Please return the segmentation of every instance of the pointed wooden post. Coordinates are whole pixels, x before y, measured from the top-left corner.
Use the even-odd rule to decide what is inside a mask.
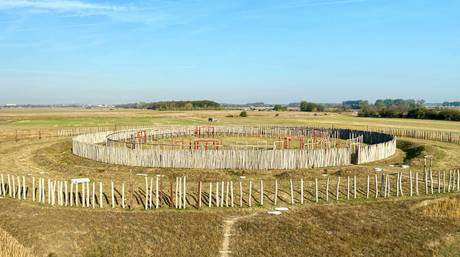
[[[318,185],[318,180],[319,179],[315,178],[315,202],[317,203],[319,202],[319,198]]]
[[[115,200],[114,187],[114,183],[112,179],[111,184],[111,207],[114,208],[115,208]]]
[[[35,192],[35,177],[32,177],[32,199],[34,203],[36,201]],[[3,174],[2,177],[3,179]],[[3,182],[2,185],[3,187]]]
[[[275,207],[277,205],[278,191],[278,182],[279,181],[275,180],[275,186],[274,199],[274,203]]]
[[[186,186],[186,178],[184,175],[183,180],[183,207],[185,210],[187,202]]]
[[[336,192],[336,198],[337,202],[339,200],[340,192],[340,175],[337,179]]]
[[[148,199],[149,191],[148,178],[149,177],[145,176],[145,209],[146,211],[149,207],[149,197]]]
[[[231,202],[231,206],[233,209],[234,205],[234,196],[233,185],[233,181],[230,181],[230,186]]]
[[[240,207],[243,207],[243,193],[242,182],[240,178],[239,184],[240,198]]]
[[[415,192],[418,197],[419,194],[419,181],[418,172],[415,172]]]
[[[212,182],[209,182],[209,196],[208,207],[212,207]]]
[[[356,176],[354,176],[353,179],[353,184],[354,198],[355,200],[357,197],[357,185]]]
[[[300,183],[300,203],[303,204],[304,204],[304,182],[303,178],[301,178]]]
[[[155,194],[155,208],[158,209],[159,207],[159,196],[160,192],[159,187],[159,175],[157,175],[156,178],[155,191],[156,189]]]
[[[369,199],[370,189],[370,178],[368,174],[367,179],[366,194],[366,199]]]
[[[95,206],[95,194],[96,196],[95,189],[95,182],[93,182],[92,185],[92,207],[94,210]],[[67,181],[65,185],[66,191],[67,193]],[[67,204],[67,198],[66,200],[66,206]]]
[[[264,204],[264,191],[263,184],[263,180],[260,180],[260,205],[263,206]]]
[[[202,204],[202,184],[200,180],[198,183],[198,208],[201,208]]]
[[[350,198],[350,179],[348,175],[347,177],[347,200],[351,199]]]
[[[249,197],[248,201],[249,207],[252,207],[252,180],[249,180]]]
[[[294,196],[293,183],[291,178],[290,180],[290,192],[291,200],[291,204],[292,204],[296,203],[294,201]]]
[[[99,202],[99,207],[102,208],[103,208],[103,183],[101,182],[99,182],[99,195],[100,193],[99,199],[100,197]]]

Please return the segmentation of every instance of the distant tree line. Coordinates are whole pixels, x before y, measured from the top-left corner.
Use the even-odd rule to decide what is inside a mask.
[[[172,110],[212,110],[221,109],[221,105],[216,102],[208,100],[200,100],[196,101],[171,101],[149,102],[144,102],[134,103],[115,106],[121,108],[145,109],[165,111]]]
[[[422,119],[445,120],[460,121],[460,111],[458,110],[443,108],[426,108],[423,100],[415,100],[411,99],[407,100],[401,99],[387,99],[383,100],[378,100],[373,104],[369,104],[368,101],[359,101],[359,111],[358,115],[362,117],[371,117],[394,118],[405,118]],[[353,101],[354,107],[356,107],[356,102]]]
[[[460,101],[456,101],[454,102],[443,102],[442,106],[443,105],[445,107],[460,107]]]
[[[300,104],[300,111],[305,112],[323,112],[325,109],[324,105],[311,102],[303,101],[301,101]]]

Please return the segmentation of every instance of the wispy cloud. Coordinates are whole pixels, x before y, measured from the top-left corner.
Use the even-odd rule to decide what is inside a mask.
[[[127,9],[123,6],[112,5],[108,5],[92,3],[75,0],[0,0],[0,9],[24,9],[45,10],[50,11],[69,12],[92,11],[122,11]]]

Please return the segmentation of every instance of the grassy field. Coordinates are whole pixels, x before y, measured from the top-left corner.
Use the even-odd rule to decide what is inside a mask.
[[[231,256],[449,256],[456,257],[460,251],[460,222],[458,214],[459,200],[455,195],[440,195],[435,198],[427,196],[411,199],[365,201],[361,198],[353,201],[342,201],[337,204],[315,204],[310,201],[304,206],[295,205],[287,214],[277,217],[270,216],[265,213],[272,206],[228,210],[210,209],[181,211],[166,208],[159,211],[144,211],[141,204],[129,212],[118,209],[87,210],[76,208],[49,208],[27,202],[19,202],[12,199],[0,199],[0,227],[27,248],[31,248],[41,256],[220,256],[225,220],[238,218],[232,228],[230,244]],[[114,181],[118,183],[129,180],[129,174],[144,173],[150,176],[164,175],[165,183],[176,176],[186,176],[192,185],[195,181],[238,180],[243,174],[247,179],[272,181],[277,178],[285,184],[280,185],[282,190],[288,191],[286,181],[303,178],[310,182],[319,177],[322,184],[326,175],[334,180],[338,176],[357,176],[361,189],[367,175],[375,174],[374,167],[382,167],[388,172],[403,171],[390,165],[405,163],[411,165],[411,171],[420,171],[423,166],[423,156],[429,154],[434,155],[434,171],[460,168],[460,145],[415,139],[403,138],[399,140],[397,154],[390,159],[365,165],[305,170],[280,170],[266,171],[163,169],[117,166],[83,159],[71,154],[71,143],[69,138],[34,139],[0,143],[0,172],[21,175],[45,176],[57,179],[67,179],[71,177],[88,177],[94,180]],[[312,124],[328,124],[352,126],[359,128],[366,126],[377,126],[411,128],[421,128],[450,131],[460,131],[460,126],[454,122],[391,119],[372,119],[355,117],[351,113],[322,115],[310,113],[282,112],[277,118],[274,112],[250,112],[247,118],[238,117],[239,111],[160,112],[142,110],[76,109],[1,109],[0,114],[0,128],[2,132],[18,129],[48,129],[64,127],[113,126],[149,124],[206,124],[208,117],[216,117],[219,121],[215,124]],[[133,176],[137,184],[142,185],[144,178]],[[267,191],[271,190],[273,184],[266,184]],[[311,196],[312,185],[308,184]],[[288,203],[287,195],[283,205]]]
[[[291,112],[269,112],[249,111],[246,118],[239,117],[239,110],[169,112],[145,110],[113,109],[90,109],[68,108],[58,108],[56,109],[0,109],[0,128],[10,129],[15,128],[21,129],[34,128],[83,127],[93,127],[104,126],[108,127],[138,125],[183,125],[206,124],[208,117],[215,117],[218,121],[214,124],[281,124],[306,125],[345,126],[362,129],[368,126],[421,129],[419,128],[446,131],[460,132],[459,122],[425,120],[361,118],[352,113],[313,113]]]

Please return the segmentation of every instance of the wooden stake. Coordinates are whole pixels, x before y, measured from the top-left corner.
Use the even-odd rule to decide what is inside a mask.
[[[34,203],[36,201],[35,192],[35,177],[32,177],[32,197]],[[3,180],[2,182],[2,188],[3,186]],[[2,176],[2,181],[3,179],[3,174]]]
[[[249,207],[252,207],[252,180],[249,180],[249,197],[248,201]]]
[[[293,183],[291,178],[290,180],[290,186],[291,200],[291,204],[292,204],[296,203],[294,201],[294,196]]]
[[[92,185],[92,207],[94,210],[95,206],[95,194],[96,196],[95,189],[95,182],[93,182]],[[67,195],[67,182],[65,182],[66,193]],[[67,197],[66,199],[66,206],[67,204]]]
[[[114,183],[115,182],[111,181],[111,207],[114,208],[115,208],[115,200],[114,187]]]
[[[336,198],[337,202],[339,200],[340,192],[340,181],[341,177],[340,176],[337,178],[336,193]]]
[[[99,196],[100,194],[99,199],[100,197],[99,202],[99,207],[102,208],[103,208],[103,183],[101,182],[99,182]]]
[[[260,205],[263,206],[264,204],[264,193],[263,180],[260,180]]]
[[[351,199],[350,198],[350,179],[348,175],[347,177],[347,200]]]
[[[121,194],[121,205],[124,210],[125,207],[125,185],[126,184],[122,183]]]
[[[240,199],[240,207],[243,207],[243,193],[242,182],[240,179],[239,183]]]
[[[159,192],[160,194],[159,187],[159,177],[157,174],[156,178],[156,182],[155,189],[156,190],[155,195],[156,199],[155,200],[155,208],[157,208],[158,210],[159,206]],[[201,198],[201,195],[200,196]]]
[[[353,179],[353,185],[354,195],[354,199],[358,198],[357,197],[357,185],[356,176],[354,176]]]
[[[318,180],[319,179],[315,178],[315,202],[317,203],[319,202],[319,198],[318,185]]]
[[[209,196],[208,207],[212,207],[212,182],[210,182],[209,185]]]
[[[275,207],[277,205],[278,191],[278,182],[279,181],[275,180],[275,188],[274,199],[274,203]]]
[[[304,204],[304,182],[303,178],[301,178],[300,185],[300,200],[301,204]]]
[[[366,199],[369,199],[370,189],[370,178],[368,174],[367,179],[366,194]]]
[[[233,181],[230,181],[230,185],[231,201],[231,206],[233,209],[234,205],[234,196],[233,185]]]

